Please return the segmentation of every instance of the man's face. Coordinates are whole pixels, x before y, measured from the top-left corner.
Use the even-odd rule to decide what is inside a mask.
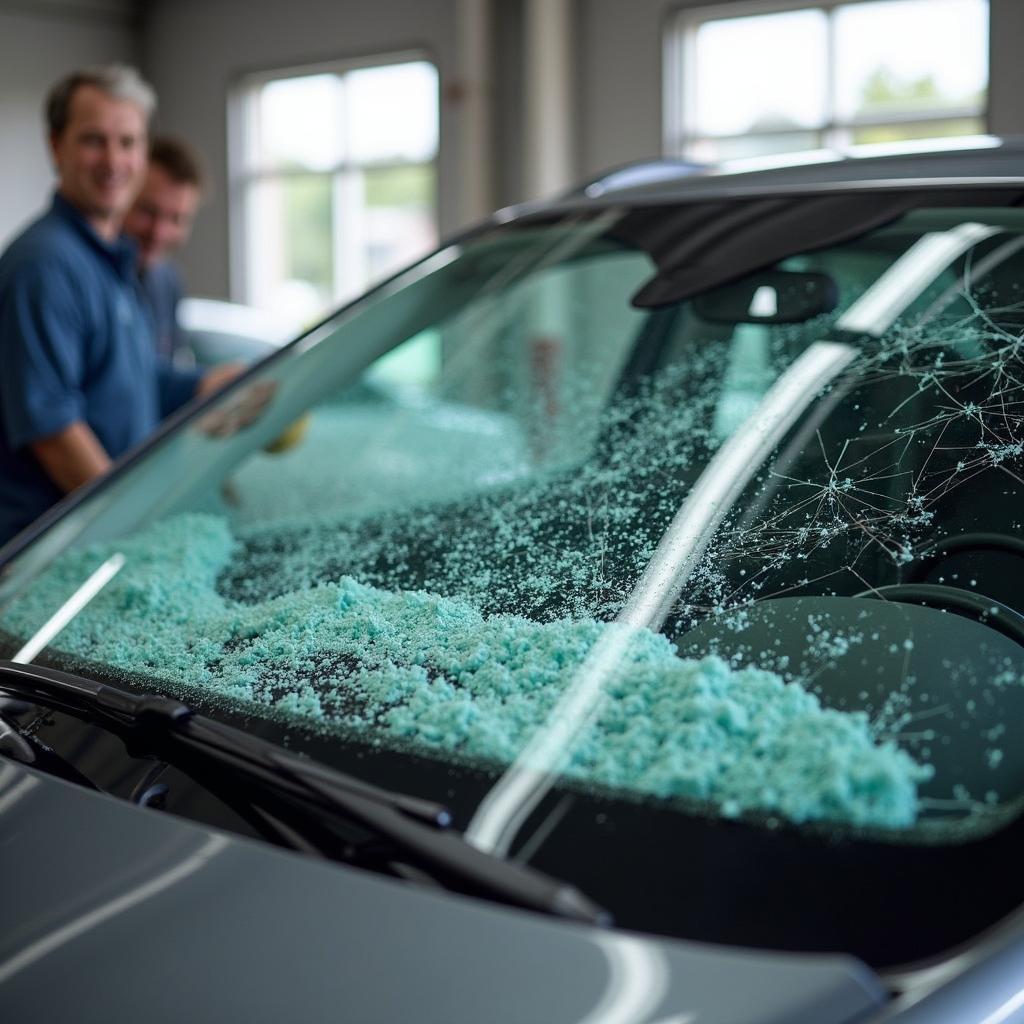
[[[123,227],[124,231],[138,242],[141,265],[148,268],[159,262],[188,240],[200,196],[197,185],[174,181],[160,165],[151,163],[141,191],[126,218]]]
[[[116,227],[127,212],[140,186],[145,172],[147,152],[147,129],[146,118],[141,108],[131,101],[115,98],[90,85],[83,85],[74,91],[70,104],[68,123],[60,134],[51,137],[51,148],[59,180],[59,192],[105,233]]]

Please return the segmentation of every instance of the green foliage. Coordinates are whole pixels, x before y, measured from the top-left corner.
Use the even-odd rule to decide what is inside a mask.
[[[867,126],[854,129],[852,138],[853,144],[881,143],[980,134],[986,130],[982,118],[955,118],[947,120],[889,125]]]
[[[329,176],[312,174],[284,179],[281,184],[285,219],[285,241],[286,263],[289,277],[305,280],[327,291],[331,290],[333,277],[332,258],[332,209],[331,180]]]
[[[913,79],[902,77],[886,65],[878,65],[863,83],[859,113],[883,113],[894,108],[930,110],[940,107],[984,106],[984,91],[971,95],[952,96],[941,90],[932,74],[925,74]]]
[[[429,207],[433,201],[435,189],[435,174],[432,166],[425,164],[367,170],[365,177],[365,193],[367,206],[410,206]]]
[[[948,98],[941,93],[932,75],[927,74],[914,79],[906,79],[899,76],[886,65],[879,65],[867,78],[862,89],[861,111],[866,111],[898,105],[902,107],[911,106],[935,106],[948,102]]]

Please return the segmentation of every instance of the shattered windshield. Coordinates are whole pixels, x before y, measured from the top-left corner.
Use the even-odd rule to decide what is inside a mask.
[[[622,210],[495,228],[437,256],[315,331],[173,434],[9,566],[0,615],[7,657],[24,648],[97,570],[107,566],[103,585],[41,651],[48,663],[183,697],[214,714],[236,712],[277,724],[299,744],[304,732],[347,748],[469,767],[490,781],[461,823],[481,847],[509,851],[552,786],[720,817],[888,830],[890,835],[987,829],[1015,813],[1024,790],[1021,570],[1022,363],[1024,212],[993,205],[888,210],[884,223],[852,221],[819,245],[772,238],[771,261],[731,274],[658,249],[650,223],[672,222],[646,210],[643,230]]]

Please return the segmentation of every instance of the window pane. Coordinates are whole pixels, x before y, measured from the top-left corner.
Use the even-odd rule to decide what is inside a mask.
[[[438,84],[436,68],[427,62],[412,62],[354,71],[345,76],[348,103],[350,159],[360,163],[399,159],[420,161],[432,158],[437,148],[438,132]]]
[[[334,275],[331,231],[333,206],[330,176],[303,175],[282,179],[262,181],[251,186],[249,207],[249,293],[252,304],[289,315],[300,321],[312,321],[332,304]]]
[[[255,150],[251,155],[258,166],[301,167],[316,170],[325,170],[337,164],[342,156],[342,94],[340,79],[331,73],[277,80],[264,85],[259,92],[253,138]]]
[[[433,205],[435,184],[435,175],[432,166],[419,164],[396,167],[375,169],[367,173],[366,200],[370,206],[417,206],[428,208]]]
[[[693,141],[687,154],[694,159],[710,163],[729,160],[794,152],[820,148],[821,142],[817,132],[787,132],[773,135],[747,135],[739,138],[725,139],[701,139]]]
[[[694,131],[702,135],[729,135],[768,129],[816,127],[826,120],[827,70],[827,20],[822,11],[813,10],[703,22],[696,34],[696,73],[693,80]]]
[[[988,75],[988,6],[986,0],[886,0],[846,5],[836,10],[837,105],[839,119],[874,118],[910,111],[937,109],[984,110]]]
[[[948,120],[858,127],[852,130],[851,135],[853,144],[883,143],[912,140],[977,135],[985,133],[985,126],[982,118],[959,118]]]
[[[436,160],[438,140],[438,74],[430,62],[410,61],[292,76],[256,85],[246,95],[243,179],[246,245],[245,301],[308,321],[317,318],[333,305],[352,299],[372,283],[425,254],[436,245]]]
[[[364,173],[365,277],[360,286],[393,272],[404,264],[424,255],[437,245],[437,234],[433,213],[433,200],[436,184],[435,169],[430,165],[415,165],[396,168],[385,168],[370,170]]]

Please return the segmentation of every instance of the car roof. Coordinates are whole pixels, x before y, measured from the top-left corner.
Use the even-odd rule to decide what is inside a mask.
[[[847,154],[820,151],[712,165],[669,159],[643,161],[616,168],[543,202],[525,204],[508,211],[499,219],[512,219],[522,215],[624,203],[642,203],[789,192],[830,192],[849,189],[883,190],[891,188],[930,187],[995,184],[1024,185],[1024,138],[1007,139],[991,136],[979,136],[945,143],[941,140],[855,147]]]

